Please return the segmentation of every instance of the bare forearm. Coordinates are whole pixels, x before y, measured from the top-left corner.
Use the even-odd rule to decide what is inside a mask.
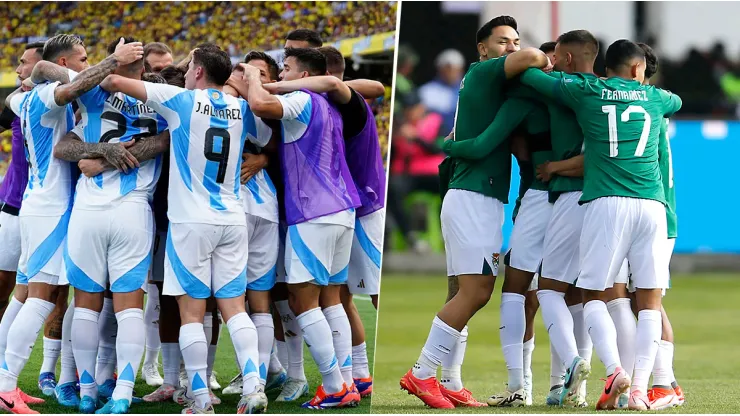
[[[259,77],[252,77],[249,81],[248,97],[247,101],[256,116],[265,118],[280,119],[283,117],[283,110],[282,105],[278,99],[263,88]]]
[[[564,174],[561,172],[581,170],[579,171],[583,172],[583,163],[584,159],[583,155],[578,155],[564,160],[555,162],[551,162],[553,172],[562,176],[569,176]]]
[[[66,68],[48,61],[40,61],[35,65],[30,78],[33,83],[36,84],[42,83],[48,81],[56,82],[57,80],[63,84],[66,84],[70,82],[69,75],[69,70]]]
[[[345,84],[360,94],[367,99],[374,99],[385,95],[385,86],[381,83],[377,81],[364,79],[356,79],[354,80],[345,81]]]
[[[583,177],[584,172],[582,168],[575,168],[577,169],[572,169],[558,172],[557,175],[567,177]]]
[[[104,149],[107,144],[105,143],[86,143],[82,141],[73,133],[69,133],[54,147],[54,157],[64,160],[75,162],[84,159],[92,159],[105,157]]]
[[[164,152],[169,148],[170,138],[169,131],[165,131],[157,135],[146,137],[141,139],[129,149],[130,153],[139,161],[141,162],[155,158],[158,155]]]
[[[64,105],[73,101],[89,90],[98,85],[117,68],[118,62],[114,56],[109,56],[100,63],[81,72],[71,83],[60,86],[55,89],[55,100],[58,106]]]

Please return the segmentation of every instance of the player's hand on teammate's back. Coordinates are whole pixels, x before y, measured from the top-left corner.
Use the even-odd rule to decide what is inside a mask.
[[[87,177],[92,177],[96,176],[104,171],[105,169],[104,159],[83,159],[78,162],[78,166],[83,174]]]
[[[143,58],[143,44],[140,42],[133,42],[125,44],[122,36],[113,54],[115,58],[119,65],[126,65],[136,61]]]
[[[543,68],[542,69],[543,72],[548,73],[552,72],[554,68],[554,66],[552,62],[548,56],[548,61],[547,65]]]
[[[242,184],[246,184],[249,180],[261,170],[265,168],[268,163],[268,159],[266,155],[262,154],[257,155],[253,154],[245,153],[243,156],[243,161],[241,167],[241,173],[240,178]]]
[[[127,149],[134,145],[135,141],[131,140],[126,142],[108,144],[103,152],[105,160],[121,172],[128,173],[128,169],[132,169],[140,166],[138,161]]]
[[[551,162],[547,161],[541,164],[536,167],[536,173],[537,171],[536,178],[543,182],[549,182],[553,174]]]

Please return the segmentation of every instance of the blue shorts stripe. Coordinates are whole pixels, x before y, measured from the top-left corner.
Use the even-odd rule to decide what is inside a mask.
[[[27,264],[26,274],[28,279],[32,279],[51,259],[59,248],[63,243],[67,233],[68,224],[71,214],[70,209],[61,216],[59,221],[54,229],[29,257]]]
[[[329,284],[342,284],[347,282],[348,278],[348,264],[346,267],[336,274],[329,277]]]
[[[63,256],[68,280],[71,286],[82,291],[90,293],[98,293],[102,292],[106,289],[94,281],[83,271],[76,265],[70,257],[68,251],[68,244],[65,243],[63,251]]]
[[[141,289],[148,275],[149,269],[151,264],[152,256],[150,251],[138,264],[118,278],[111,286],[111,292],[118,293],[129,293]]]
[[[168,233],[166,247],[166,253],[171,266],[178,281],[181,286],[189,296],[198,299],[206,299],[211,296],[211,290],[185,267],[185,266],[179,258],[175,250],[172,238],[171,223],[168,229]]]
[[[274,265],[266,274],[253,281],[248,283],[247,290],[258,291],[267,291],[271,290],[274,286],[276,282],[276,269],[277,265]]]
[[[379,269],[381,265],[381,253],[379,249],[375,246],[369,238],[362,225],[360,220],[357,218],[355,226],[355,234],[363,250]]]
[[[288,227],[289,238],[293,249],[301,262],[315,280],[317,284],[325,286],[329,283],[330,276],[328,271],[302,239],[297,228],[297,225],[293,225]]]
[[[233,279],[228,283],[219,289],[214,295],[214,297],[219,298],[225,299],[237,297],[244,294],[247,286],[246,269],[245,265],[245,269],[241,272]]]

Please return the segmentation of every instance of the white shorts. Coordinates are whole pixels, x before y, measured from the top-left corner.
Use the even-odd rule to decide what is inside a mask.
[[[354,233],[353,229],[343,225],[306,222],[288,226],[285,254],[286,278],[286,284],[296,284],[310,282],[317,285],[324,286],[332,284],[343,284],[347,281],[349,261]]]
[[[583,192],[575,191],[561,194],[554,204],[545,235],[541,275],[545,278],[573,284],[578,276],[580,260],[579,255],[579,249],[584,215],[586,210],[585,206],[577,205]]]
[[[21,284],[34,283],[45,283],[53,285],[58,285],[63,266],[62,254],[67,232],[71,211],[67,212],[61,216],[20,216],[21,252],[17,273],[17,282]]]
[[[538,272],[542,260],[545,234],[550,219],[553,205],[549,203],[547,191],[528,189],[521,201],[521,205],[509,240],[509,249],[506,256],[506,266],[532,273]]]
[[[163,294],[169,296],[187,295],[197,299],[208,299],[212,294],[217,298],[233,298],[244,294],[247,286],[246,271],[248,255],[248,240],[247,227],[239,225],[217,225],[194,223],[184,223],[176,224],[170,223],[167,239]]]
[[[354,236],[352,244],[349,266],[349,274],[347,282],[350,293],[354,294],[375,295],[379,294],[381,264],[382,260],[382,250],[385,222],[385,208],[356,219]]]
[[[504,207],[502,202],[479,193],[457,189],[450,189],[443,200],[441,211],[441,225],[445,248],[447,263],[447,276],[474,275],[489,274],[498,275],[499,256],[503,239],[502,230],[504,219]]]
[[[167,235],[168,235],[167,231],[156,231],[152,248],[152,262],[150,276],[150,280],[153,282],[164,283],[164,269]]]
[[[0,249],[0,270],[12,272],[17,272],[19,261],[21,254],[21,245],[20,222],[19,217],[5,212],[0,212],[0,245],[3,249]]]
[[[589,290],[600,291],[612,287],[625,259],[627,259],[633,274],[632,279],[635,287],[645,289],[666,288],[669,280],[668,269],[669,259],[665,252],[665,244],[667,229],[664,205],[658,201],[623,197],[603,197],[587,203],[580,243],[580,272],[577,283],[577,287]]]
[[[278,226],[279,240],[279,244],[277,261],[276,266],[276,283],[286,283],[286,278],[285,247],[287,235],[287,229],[288,227],[286,223],[281,221]]]
[[[262,291],[269,291],[274,285],[276,281],[276,273],[279,245],[279,227],[278,223],[272,222],[263,218],[246,213],[248,234],[249,241],[248,246],[247,277],[247,290]]]
[[[670,238],[665,240],[664,252],[667,257],[669,264],[673,253],[675,245],[675,238]],[[624,272],[627,277],[629,282],[628,289],[630,293],[634,293],[636,290],[633,283],[631,270],[629,270],[629,266],[626,261],[623,267],[625,269]],[[666,289],[671,287],[670,276],[670,270],[669,273],[669,278],[667,288],[664,288],[662,293],[665,297]]]
[[[538,285],[539,273],[535,273],[528,289],[526,290],[529,291],[537,291],[538,289]]]
[[[66,273],[70,283],[76,289],[92,293],[99,293],[109,287],[112,293],[127,293],[135,291],[145,286],[152,259],[151,253],[154,231],[153,218],[149,204],[128,201],[108,210],[86,210],[73,207],[65,252]]]

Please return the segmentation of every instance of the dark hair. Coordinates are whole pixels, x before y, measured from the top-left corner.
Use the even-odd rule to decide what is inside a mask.
[[[205,43],[201,43],[196,46],[197,49],[212,49],[221,50],[221,48],[217,45],[215,43],[209,42],[203,42]]]
[[[558,37],[557,42],[564,45],[571,44],[575,44],[585,46],[585,50],[590,56],[597,57],[599,50],[599,42],[588,30],[574,30],[562,34]]]
[[[217,46],[212,44],[200,45],[195,49],[193,55],[193,64],[201,66],[204,69],[207,80],[217,85],[223,86],[230,77],[232,67],[230,58],[228,54]]]
[[[140,59],[127,65],[126,68],[129,70],[140,70],[144,63],[144,59]],[[115,40],[108,44],[107,48],[107,52],[109,55],[114,53],[117,46],[120,41],[120,36]],[[132,43],[133,42],[138,42],[132,37],[124,37],[124,44]]]
[[[164,77],[157,73],[149,72],[145,72],[142,76],[142,81],[154,83],[165,84],[167,84],[167,80]]]
[[[288,33],[286,40],[301,41],[306,41],[312,47],[319,47],[323,46],[323,41],[318,31],[307,29],[297,29]]]
[[[345,61],[343,56],[339,50],[331,46],[325,46],[318,49],[326,59],[328,72],[333,73],[343,73],[345,70]]]
[[[290,57],[294,57],[298,62],[301,70],[308,71],[310,75],[314,76],[319,75],[325,75],[327,71],[327,61],[324,55],[316,49],[308,48],[287,48],[285,51],[284,60]]]
[[[618,66],[628,64],[633,59],[645,58],[645,53],[643,49],[634,42],[624,39],[620,39],[611,44],[606,51],[605,60],[606,68],[615,70]]]
[[[153,53],[158,55],[171,54],[173,53],[169,46],[161,42],[149,42],[144,47],[144,60],[149,55]]]
[[[29,43],[25,46],[25,50],[35,49],[36,56],[37,54],[39,58],[42,58],[43,54],[43,50],[45,43],[43,42],[31,42],[33,43]]]
[[[516,20],[510,16],[499,16],[492,19],[485,24],[477,31],[476,36],[476,43],[480,43],[483,42],[491,36],[492,32],[496,27],[503,26],[509,26],[513,28],[518,33]]]
[[[551,41],[550,41],[542,43],[539,48],[543,53],[547,53],[554,52],[557,42]]]
[[[169,65],[161,70],[159,74],[166,82],[167,84],[184,88],[185,86],[185,73],[173,65]]]
[[[73,50],[75,45],[80,45],[84,47],[84,44],[80,37],[75,35],[63,34],[59,34],[47,40],[44,44],[42,59],[48,61],[54,61],[62,54]]]
[[[269,72],[271,80],[279,80],[279,75],[280,69],[275,59],[268,54],[264,52],[260,51],[250,51],[244,58],[243,63],[248,63],[253,60],[260,60],[266,63],[268,67]]]
[[[644,43],[638,43],[637,45],[642,48],[645,54],[646,65],[645,76],[646,79],[649,79],[657,73],[658,67],[658,58],[653,49],[648,45]]]

